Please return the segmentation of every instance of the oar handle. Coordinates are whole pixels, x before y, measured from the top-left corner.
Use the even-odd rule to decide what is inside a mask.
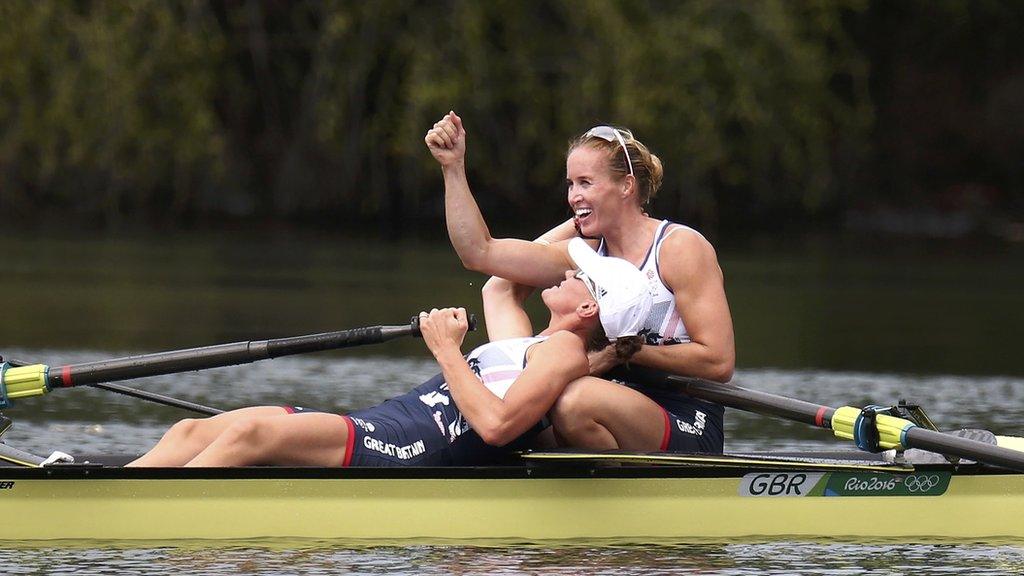
[[[405,336],[421,337],[419,316],[413,316],[408,325],[384,326],[367,327],[312,335],[284,338],[253,343],[257,345],[266,344],[266,358],[323,351],[379,343]],[[471,313],[468,317],[469,330],[473,332],[476,328],[476,317]]]
[[[420,319],[418,315],[411,318],[410,325],[413,330],[412,336],[421,337],[420,324]],[[475,331],[477,327],[477,321],[474,314],[469,314],[467,318],[468,327],[468,331]]]

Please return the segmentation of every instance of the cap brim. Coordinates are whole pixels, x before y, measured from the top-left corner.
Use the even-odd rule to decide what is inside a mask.
[[[581,238],[573,238],[568,245],[568,250],[569,254],[577,268],[582,270],[599,285],[607,283],[613,279],[609,278],[607,267],[602,264],[602,257]]]
[[[651,297],[645,275],[631,263],[619,258],[601,256],[580,238],[573,238],[568,245],[569,254],[573,261],[595,284],[599,293],[595,297],[599,304],[601,321],[608,337],[614,339],[621,336],[636,335],[643,326],[651,307]]]

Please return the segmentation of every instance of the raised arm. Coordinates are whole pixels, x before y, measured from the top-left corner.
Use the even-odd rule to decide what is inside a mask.
[[[674,292],[676,310],[684,320],[691,342],[664,346],[646,345],[632,357],[631,362],[677,374],[702,378],[719,382],[727,382],[732,378],[735,362],[735,352],[733,326],[724,289],[724,278],[713,247],[699,234],[682,230],[668,237],[663,244],[659,262],[661,275],[666,284]]]
[[[532,336],[534,334],[531,320],[524,308],[524,303],[534,289],[530,287],[512,282],[499,277],[491,277],[482,288],[482,296],[484,315],[488,340],[493,341],[512,338]]]
[[[423,140],[441,167],[445,185],[445,200],[446,222],[450,239],[464,266],[468,269],[509,279],[519,283],[537,287],[547,287],[560,281],[565,270],[572,266],[564,244],[544,245],[516,239],[496,239],[492,237],[470,189],[465,169],[466,133],[461,120],[453,111],[432,126]]]
[[[527,367],[510,387],[504,398],[500,398],[485,387],[468,366],[460,348],[466,329],[465,311],[461,309],[432,310],[426,317],[422,313],[420,323],[424,340],[440,366],[453,399],[472,427],[486,443],[495,446],[505,445],[529,430],[542,419],[569,382],[588,373],[588,365],[583,342],[571,332],[559,332],[530,349]]]
[[[530,336],[534,334],[531,321],[524,308],[524,303],[534,290],[532,286],[516,283],[494,275],[485,284],[482,290],[482,296],[488,339],[492,341],[509,338]],[[576,233],[573,220],[569,219],[541,235],[533,242],[546,245],[572,238]]]

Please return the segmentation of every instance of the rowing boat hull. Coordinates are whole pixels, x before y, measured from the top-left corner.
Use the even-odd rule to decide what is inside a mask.
[[[147,470],[114,468],[0,469],[0,540],[102,539],[133,540],[303,538],[373,541],[548,541],[552,540],[642,542],[746,538],[886,538],[917,540],[940,538],[983,540],[1024,539],[1024,474],[952,472],[948,467],[932,467],[907,474],[869,470],[758,470],[751,468],[636,466],[621,466],[405,470],[250,468],[223,470]],[[802,475],[806,476],[794,494],[780,495]],[[883,490],[871,495],[872,482]]]

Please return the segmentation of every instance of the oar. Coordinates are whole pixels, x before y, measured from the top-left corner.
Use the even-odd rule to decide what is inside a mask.
[[[88,385],[89,387],[96,388],[152,402],[163,405],[182,409],[210,416],[216,415],[224,412],[225,410],[171,397],[156,393],[136,389],[121,385],[110,383],[93,383]]]
[[[780,417],[832,430],[838,437],[855,440],[862,448],[865,429],[871,418],[859,408],[845,406],[838,409],[741,387],[733,384],[720,384],[698,379],[668,376],[666,380],[691,396],[734,408]],[[984,443],[920,427],[908,420],[878,413],[871,433],[877,433],[877,445],[883,448],[915,448],[969,459],[1024,472],[1024,452]]]
[[[113,383],[94,383],[87,386],[137,398],[210,416],[223,413],[224,410],[203,405],[151,392],[144,391]],[[29,363],[12,359],[7,361],[8,367],[12,368],[28,366]],[[4,431],[2,414],[0,417],[0,437]],[[0,381],[0,388],[4,383]],[[0,363],[4,358],[0,357]]]
[[[94,384],[242,364],[284,356],[360,346],[385,342],[399,337],[420,335],[418,316],[414,317],[409,324],[365,327],[333,332],[276,339],[241,342],[134,356],[102,361],[52,367],[41,364],[14,366],[8,363],[0,363],[0,408],[8,406],[9,400],[42,395],[54,389]],[[468,317],[470,330],[475,330],[475,316]]]

